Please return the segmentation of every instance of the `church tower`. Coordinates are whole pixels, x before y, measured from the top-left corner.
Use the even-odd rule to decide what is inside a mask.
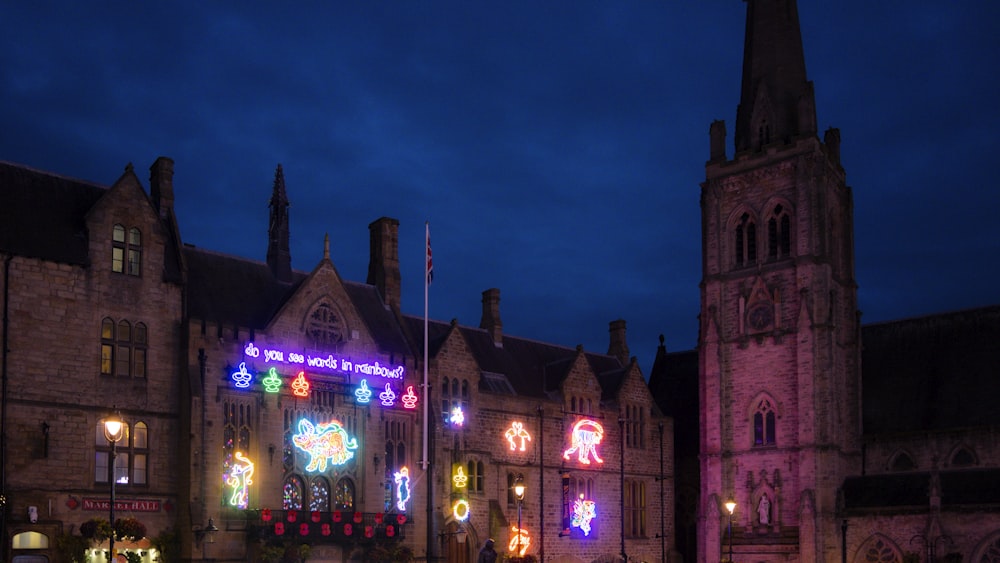
[[[839,557],[838,490],[845,476],[860,473],[860,331],[854,274],[852,197],[839,156],[839,130],[831,129],[818,139],[813,84],[807,80],[796,0],[748,0],[741,93],[735,125],[735,155],[726,157],[726,125],[719,120],[710,125],[710,155],[701,194],[703,259],[699,343],[701,504],[698,542],[701,561],[728,559],[731,544],[736,561],[831,561]],[[726,507],[728,499],[736,502],[732,517]]]

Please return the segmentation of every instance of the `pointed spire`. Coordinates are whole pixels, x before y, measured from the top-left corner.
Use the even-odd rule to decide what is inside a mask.
[[[286,192],[285,183],[282,167],[279,163],[276,169],[272,196],[269,203],[270,211],[270,220],[268,238],[267,263],[276,279],[286,283],[292,281],[289,237],[289,217],[288,210],[289,204]]]
[[[815,103],[812,85],[807,79],[796,0],[747,0],[747,11],[741,96],[735,131],[736,153],[751,150],[757,151],[772,143],[788,144],[798,137],[816,135]]]
[[[324,245],[324,249],[323,260],[330,261],[330,241],[329,234],[325,232]]]

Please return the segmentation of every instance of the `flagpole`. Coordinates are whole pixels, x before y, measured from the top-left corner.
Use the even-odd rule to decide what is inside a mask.
[[[429,221],[425,221],[425,265],[424,288],[424,317],[423,350],[423,412],[422,467],[425,472],[429,464],[428,452],[429,392],[428,369],[429,360],[428,355],[429,348],[428,343],[428,303],[429,285],[432,265],[431,258],[431,250],[429,236]]]

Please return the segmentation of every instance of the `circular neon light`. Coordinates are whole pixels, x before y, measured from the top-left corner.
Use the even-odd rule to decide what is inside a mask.
[[[465,522],[468,519],[470,510],[469,504],[467,500],[461,499],[454,503],[453,508],[453,515],[456,520]]]

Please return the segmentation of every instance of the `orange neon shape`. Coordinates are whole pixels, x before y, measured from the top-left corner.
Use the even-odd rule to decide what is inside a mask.
[[[301,397],[308,397],[309,395],[310,384],[305,378],[304,371],[300,371],[294,380],[292,381],[291,385],[294,395]]]
[[[518,421],[514,421],[506,431],[504,435],[508,442],[511,450],[512,451],[518,450],[523,452],[526,451],[526,442],[531,441],[532,439],[530,434],[524,427],[522,422]]]
[[[524,556],[530,545],[530,536],[525,528],[519,529],[516,525],[512,525],[511,530],[512,534],[508,546],[508,550],[511,552],[516,552],[519,558]]]

